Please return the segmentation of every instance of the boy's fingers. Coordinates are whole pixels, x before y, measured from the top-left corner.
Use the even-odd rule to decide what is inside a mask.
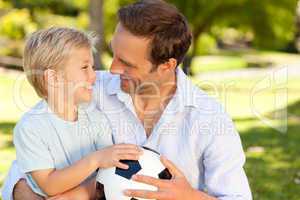
[[[129,166],[120,162],[117,162],[116,165],[116,167],[120,168],[125,170],[129,168]]]
[[[139,151],[143,151],[142,150],[139,146],[132,144],[116,144],[118,145],[114,145],[119,149],[134,149]]]
[[[139,159],[139,155],[135,154],[120,154],[119,157],[120,160],[138,160]]]
[[[141,152],[136,150],[130,149],[124,149],[122,150],[117,150],[117,154],[119,155],[130,154],[136,155],[140,155],[143,153]]]

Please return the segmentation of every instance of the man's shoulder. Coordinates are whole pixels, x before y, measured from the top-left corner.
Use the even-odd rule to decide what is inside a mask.
[[[185,91],[189,94],[187,94],[187,98],[190,99],[191,104],[194,106],[194,110],[197,112],[204,114],[208,114],[224,112],[224,108],[220,101],[217,98],[217,97],[212,96],[209,94],[199,86],[193,83],[190,83],[189,91]]]

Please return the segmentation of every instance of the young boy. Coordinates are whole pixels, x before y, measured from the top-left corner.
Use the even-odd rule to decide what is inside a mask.
[[[30,83],[42,100],[23,116],[14,129],[14,142],[16,149],[18,165],[26,175],[26,181],[34,192],[44,197],[56,196],[74,188],[93,175],[98,168],[105,168],[115,166],[125,169],[129,166],[120,163],[121,159],[138,159],[141,151],[137,146],[128,144],[113,145],[111,130],[105,115],[88,105],[92,98],[92,87],[95,81],[95,73],[93,69],[93,63],[92,51],[95,41],[95,37],[71,28],[50,28],[36,32],[28,39],[24,52],[24,70]]]

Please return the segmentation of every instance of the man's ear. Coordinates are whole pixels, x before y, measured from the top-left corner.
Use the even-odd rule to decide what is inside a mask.
[[[177,60],[173,58],[170,58],[169,60],[164,63],[163,63],[159,65],[159,70],[160,68],[161,72],[170,72],[175,71],[175,70],[177,66]]]

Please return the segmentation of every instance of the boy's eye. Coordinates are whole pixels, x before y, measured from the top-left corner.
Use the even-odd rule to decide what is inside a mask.
[[[87,66],[83,66],[82,69],[87,69],[89,67]]]

